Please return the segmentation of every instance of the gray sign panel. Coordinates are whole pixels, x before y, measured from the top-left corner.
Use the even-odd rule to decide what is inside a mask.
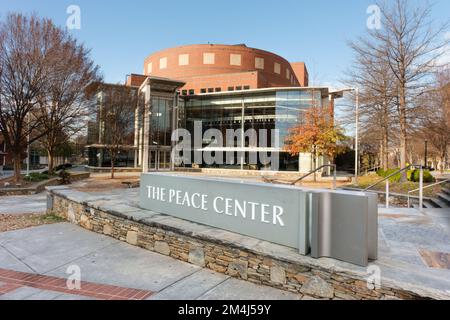
[[[142,208],[223,229],[254,237],[260,239],[291,247],[298,248],[302,254],[308,254],[309,242],[307,213],[308,199],[309,195],[305,192],[299,192],[299,188],[238,181],[229,179],[219,179],[201,178],[171,174],[155,173],[141,175],[140,204]]]
[[[301,254],[311,253],[312,257],[330,257],[361,265],[367,265],[369,259],[377,259],[378,226],[377,228],[377,206],[376,195],[358,192],[344,191],[316,190],[287,186],[236,180],[186,176],[174,174],[150,173],[141,175],[140,204],[142,208],[219,228],[298,249]]]

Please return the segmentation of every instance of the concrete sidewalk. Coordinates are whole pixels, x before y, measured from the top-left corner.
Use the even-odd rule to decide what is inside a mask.
[[[15,231],[0,233],[0,299],[143,299],[299,299],[299,295],[231,278],[227,276],[139,248],[127,244],[111,238],[93,233],[68,223],[60,223]],[[68,290],[66,280],[75,270],[79,270],[81,277],[81,290]]]
[[[41,193],[32,195],[14,196],[6,196],[0,197],[0,215],[5,214],[15,215],[16,214],[42,213],[46,212],[46,191]]]

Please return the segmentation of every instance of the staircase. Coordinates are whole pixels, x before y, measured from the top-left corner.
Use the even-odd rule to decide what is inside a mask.
[[[436,198],[432,198],[424,199],[423,206],[426,208],[449,208],[450,211],[450,190],[447,185],[445,185],[447,186],[442,188],[440,193],[438,193]],[[418,208],[418,202],[414,200],[413,205],[414,208]]]

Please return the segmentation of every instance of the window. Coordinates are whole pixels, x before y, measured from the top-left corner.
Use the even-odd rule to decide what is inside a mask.
[[[221,92],[221,88],[219,87],[217,88],[215,88],[215,92]]]
[[[242,86],[236,86],[236,89],[237,91],[242,90]]]
[[[159,63],[160,70],[161,69],[166,69],[167,67],[167,57],[162,57],[164,58],[160,58]]]
[[[290,70],[288,69],[286,69],[286,79],[288,79],[289,81],[290,77]]]
[[[246,90],[249,90],[250,88],[251,87],[247,85],[243,87],[245,91]]]
[[[189,65],[189,54],[180,54],[179,57],[179,66]]]
[[[229,91],[234,91],[234,87],[231,86],[226,89]]]
[[[189,89],[189,95],[194,95],[195,94],[195,90],[193,89]]]
[[[182,90],[182,94],[183,96],[187,95],[187,90]]]
[[[239,66],[241,65],[241,55],[239,54],[230,54],[230,65]]]
[[[215,54],[213,53],[204,53],[203,56],[203,64],[214,64],[215,62]]]
[[[281,65],[278,63],[274,63],[274,72],[278,74],[281,74]]]
[[[260,69],[264,69],[264,59],[262,58],[255,58],[255,68]]]
[[[208,88],[208,93],[210,93],[214,92],[214,88]]]
[[[200,93],[206,93],[207,89],[206,91],[206,88],[202,88],[200,91]]]
[[[152,73],[153,65],[153,64],[151,61],[149,64],[148,62],[147,69],[147,73],[150,74]]]

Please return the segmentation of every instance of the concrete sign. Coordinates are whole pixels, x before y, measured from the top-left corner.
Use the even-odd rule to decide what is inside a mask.
[[[295,188],[223,179],[200,178],[170,174],[150,173],[141,175],[140,204],[142,208],[215,227],[220,228],[291,247],[298,248],[302,254],[307,254],[309,247],[308,241],[309,237],[307,216],[308,194]]]
[[[373,217],[369,217],[369,211],[374,209],[368,195],[363,193],[347,192],[317,191],[295,187],[236,180],[186,176],[166,173],[148,173],[141,176],[140,193],[140,206],[145,209],[249,236],[298,249],[301,254],[305,255],[311,251],[313,257],[328,256],[361,265],[367,264],[368,258],[376,257],[376,247],[369,248],[376,237],[376,231],[368,223],[374,221]]]

